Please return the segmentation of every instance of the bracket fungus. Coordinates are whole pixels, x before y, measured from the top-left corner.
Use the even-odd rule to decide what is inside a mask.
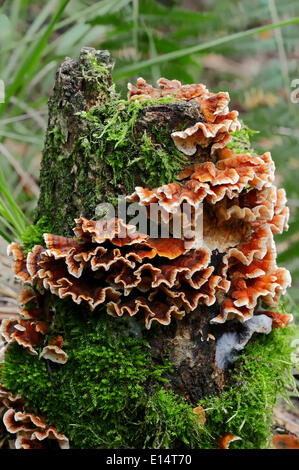
[[[273,436],[272,442],[275,449],[299,449],[299,439],[297,436],[290,434],[277,434]]]
[[[15,447],[17,449],[33,449],[46,447],[48,441],[53,440],[57,442],[58,446],[62,449],[69,449],[69,444],[68,439],[57,431],[54,427],[46,425],[44,421],[32,413],[28,413],[24,411],[17,411],[10,407],[3,415],[3,422],[7,430],[11,434],[16,434]]]
[[[62,364],[66,363],[67,359],[67,354],[62,350],[63,339],[60,335],[50,340],[49,344],[44,345],[51,325],[51,319],[47,314],[46,310],[42,303],[42,296],[33,286],[25,285],[21,291],[19,301],[19,308],[20,316],[2,320],[0,327],[0,337],[3,338],[3,356],[5,359],[5,351],[8,345],[12,343],[16,343],[27,350],[31,355],[38,355],[38,348],[42,347],[41,356],[48,360]],[[16,245],[13,250],[20,250]]]
[[[241,129],[237,111],[229,111],[229,96],[227,92],[212,93],[202,84],[183,85],[177,80],[160,79],[156,89],[139,77],[136,86],[129,84],[128,102],[155,100],[170,97],[176,102],[196,107],[198,118],[184,126],[170,130],[169,137],[173,147],[187,158],[175,180],[157,187],[136,186],[134,191],[126,196],[126,201],[144,207],[150,220],[150,206],[155,203],[161,211],[161,218],[174,223],[186,203],[191,215],[183,219],[183,227],[193,227],[200,210],[203,222],[203,245],[195,247],[182,236],[152,237],[140,231],[120,218],[92,220],[79,213],[73,228],[74,237],[43,233],[44,242],[25,253],[21,244],[13,243],[8,247],[8,255],[14,258],[15,275],[24,285],[20,297],[20,317],[2,321],[1,332],[5,349],[15,342],[29,354],[54,362],[53,368],[64,367],[69,358],[63,344],[63,336],[52,332],[54,314],[51,306],[54,299],[68,299],[72,305],[86,306],[92,311],[104,306],[107,313],[113,317],[132,317],[131,322],[141,320],[148,330],[155,324],[159,333],[151,338],[152,356],[159,359],[170,351],[178,376],[171,383],[176,391],[189,398],[198,421],[203,425],[206,421],[205,411],[198,403],[207,383],[210,390],[219,392],[225,380],[226,369],[255,333],[268,334],[275,328],[287,326],[293,316],[272,311],[292,281],[288,270],[277,266],[274,236],[287,230],[289,213],[286,203],[285,191],[276,187],[274,183],[275,166],[269,152],[259,155],[234,152],[228,145],[234,132]],[[68,439],[53,427],[46,424],[46,420],[24,410],[23,397],[14,397],[3,389],[1,402],[6,410],[2,418],[8,432],[17,436],[15,448],[39,448],[45,441],[54,439],[62,449],[68,447]],[[227,432],[219,441],[219,448],[228,448],[231,441],[241,438]],[[201,376],[200,366],[207,368],[206,384]],[[13,405],[21,399],[21,406]],[[210,385],[214,381],[218,388]]]
[[[211,154],[223,147],[230,142],[230,134],[238,130],[240,130],[241,126],[237,118],[239,113],[236,111],[229,112],[228,108],[229,96],[227,92],[210,93],[205,86],[201,84],[195,85],[186,85],[182,86],[178,80],[169,80],[162,78],[157,81],[159,88],[157,89],[146,83],[144,79],[138,78],[136,87],[131,84],[128,85],[129,92],[127,97],[131,100],[141,100],[156,99],[164,97],[172,97],[177,101],[196,103],[200,108],[202,120],[182,131],[174,131],[171,135],[176,146],[180,151],[186,155],[190,156],[195,154],[198,146],[205,148],[211,145]]]

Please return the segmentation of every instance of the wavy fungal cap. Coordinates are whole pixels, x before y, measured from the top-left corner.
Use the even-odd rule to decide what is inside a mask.
[[[198,122],[184,130],[172,132],[171,136],[177,148],[184,154],[189,156],[195,153],[198,145],[203,148],[205,148],[211,145],[211,154],[228,144],[231,139],[230,134],[241,129],[237,111],[229,112],[228,105],[230,100],[228,93],[224,92],[214,93],[210,93],[203,84],[182,85],[178,80],[169,80],[162,78],[158,80],[158,89],[146,83],[144,79],[138,78],[136,87],[129,83],[128,86],[128,98],[130,101],[156,99],[166,97],[173,97],[176,101],[193,102],[200,106],[202,121]]]

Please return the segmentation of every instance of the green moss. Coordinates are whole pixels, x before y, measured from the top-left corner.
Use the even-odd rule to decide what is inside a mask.
[[[95,208],[99,202],[100,180],[101,168],[98,157],[98,148],[92,146],[92,142],[86,137],[89,136],[87,121],[81,122],[79,116],[74,116],[74,110],[84,108],[92,102],[114,101],[118,99],[114,91],[110,76],[111,65],[102,63],[105,57],[95,56],[93,52],[85,54],[80,61],[78,69],[72,71],[72,79],[69,85],[71,91],[79,79],[82,92],[74,93],[70,100],[60,98],[66,91],[58,90],[61,83],[57,83],[54,92],[49,101],[49,111],[50,119],[43,154],[40,177],[40,196],[38,206],[35,213],[35,222],[45,215],[53,222],[53,231],[57,234],[71,237],[74,224],[74,218],[81,214],[87,217],[93,217]]]
[[[26,254],[27,253],[32,250],[35,245],[44,245],[44,241],[43,236],[44,233],[51,233],[52,229],[52,225],[48,218],[44,216],[40,219],[33,225],[28,226],[23,233],[21,243],[22,241],[23,248]]]
[[[240,436],[243,440],[233,443],[231,447],[250,448],[264,448],[269,441],[272,411],[279,397],[287,395],[287,388],[293,384],[290,342],[294,333],[293,328],[276,329],[269,335],[259,335],[247,348],[243,355],[239,357],[235,364],[230,385],[225,388],[221,396],[209,396],[198,403],[205,408],[207,420],[204,426],[199,425],[190,403],[170,390],[165,376],[171,371],[171,364],[167,361],[163,364],[153,362],[143,330],[131,319],[112,319],[104,311],[90,312],[69,302],[56,300],[53,326],[46,341],[58,333],[64,336],[64,349],[70,357],[65,365],[51,364],[51,378],[44,359],[27,353],[25,349],[15,344],[9,346],[1,374],[1,383],[14,393],[26,397],[26,408],[38,414],[46,414],[47,422],[69,437],[72,448],[216,448],[220,437],[226,432]]]
[[[199,438],[202,428],[196,420],[192,406],[183,399],[171,391],[160,388],[152,394],[148,402],[146,409],[145,417],[143,425],[145,432],[146,438],[144,442],[144,447],[156,449],[162,448],[166,449],[183,447],[192,448],[200,448],[200,442]]]
[[[174,147],[170,156],[169,150],[165,150],[169,147],[169,141],[167,145],[165,140],[160,142],[161,145],[153,144],[150,138],[144,133],[141,140],[139,161],[143,170],[147,175],[147,186],[153,187],[169,183],[175,181],[177,176],[185,162],[184,156]],[[128,165],[131,166],[132,162]]]
[[[139,115],[144,107],[172,103],[172,97],[155,100],[128,102],[120,99],[113,89],[103,87],[105,72],[89,66],[81,73],[87,85],[91,77],[96,76],[102,93],[110,98],[99,100],[105,104],[91,107],[88,112],[77,113],[74,117],[74,128],[81,129],[81,135],[73,142],[59,124],[62,111],[57,103],[51,102],[51,114],[55,115],[55,106],[57,106],[57,124],[48,132],[43,157],[41,172],[41,195],[35,217],[37,221],[42,215],[47,215],[53,221],[55,234],[71,236],[75,218],[80,214],[88,218],[94,217],[96,208],[99,203],[115,199],[115,194],[127,194],[133,191],[136,185],[153,187],[172,182],[184,164],[185,158],[176,148],[166,131],[161,135],[158,131],[152,140],[146,133],[139,135],[135,125]],[[98,67],[95,62],[94,67]]]
[[[109,87],[109,78],[107,81],[107,77],[110,74],[109,69],[106,65],[99,61],[91,52],[90,54],[86,54],[85,59],[86,62],[81,65],[81,71],[82,77],[89,85],[89,87],[96,89],[100,95],[104,95],[108,96],[111,92],[111,87]]]
[[[49,132],[50,136],[52,133],[53,139],[53,143],[55,147],[58,147],[66,142],[66,138],[63,134],[60,127],[58,126],[56,126]]]
[[[204,399],[200,403],[206,410],[207,421],[201,437],[202,446],[207,449],[217,446],[218,438],[226,432],[239,436],[243,439],[232,444],[234,448],[258,449],[267,447],[269,443],[272,411],[279,397],[288,397],[288,387],[294,387],[294,380],[292,374],[292,363],[290,358],[292,349],[291,341],[294,336],[294,328],[287,328],[275,329],[268,335],[259,335],[247,347],[243,355],[239,357],[235,365],[230,386],[225,389],[220,397],[211,396]]]

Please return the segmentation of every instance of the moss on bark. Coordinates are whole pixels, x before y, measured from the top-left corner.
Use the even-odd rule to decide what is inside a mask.
[[[113,99],[114,92],[110,73],[113,66],[108,51],[98,51],[88,48],[83,48],[80,54],[79,62],[66,58],[57,71],[54,89],[49,101],[49,115],[48,126],[42,160],[40,179],[41,192],[35,219],[36,221],[45,216],[52,220],[53,229],[59,234],[70,234],[74,218],[81,213],[92,216],[97,202],[101,169],[101,162],[96,154],[89,152],[89,145],[85,138],[88,133],[86,120],[82,120],[77,113],[81,111],[87,111],[93,106],[102,104],[108,99]]]

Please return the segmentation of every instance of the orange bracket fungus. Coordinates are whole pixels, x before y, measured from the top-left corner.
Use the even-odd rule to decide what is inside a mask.
[[[184,240],[173,238],[151,239],[148,235],[137,232],[135,228],[118,219],[109,222],[91,221],[82,217],[76,220],[75,237],[71,239],[49,234],[44,234],[45,248],[37,245],[26,257],[22,252],[21,247],[14,242],[7,251],[15,257],[15,275],[41,293],[47,290],[61,298],[70,296],[75,303],[87,302],[92,310],[102,303],[107,304],[107,312],[114,316],[122,316],[125,312],[132,316],[142,310],[148,329],[154,319],[165,326],[170,323],[172,315],[181,318],[200,304],[213,305],[217,300],[220,306],[220,313],[212,319],[213,323],[222,323],[236,317],[242,322],[252,317],[259,301],[262,300],[271,307],[275,306],[280,296],[290,284],[290,276],[287,270],[277,267],[273,233],[279,233],[287,227],[288,212],[285,207],[284,191],[276,189],[272,182],[274,165],[269,154],[259,157],[252,157],[248,154],[235,154],[228,149],[219,153],[218,165],[213,163],[202,163],[183,171],[183,184],[175,183],[151,190],[139,188],[126,199],[146,206],[155,202],[172,216],[185,201],[196,209],[194,202],[200,193],[199,203],[204,203],[203,246],[198,249],[185,249]],[[217,270],[210,263],[212,254],[215,249],[224,256]],[[252,187],[249,193],[246,188],[248,184]]]
[[[275,449],[299,449],[299,440],[297,436],[289,434],[278,434],[274,436],[273,437],[272,442]]]

